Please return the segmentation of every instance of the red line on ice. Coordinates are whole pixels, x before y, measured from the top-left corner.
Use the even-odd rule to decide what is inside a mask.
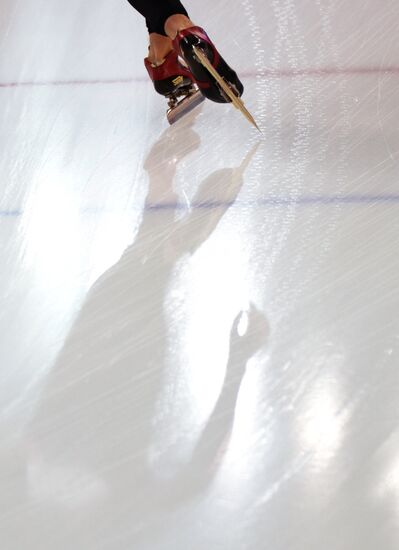
[[[335,76],[357,76],[380,75],[390,75],[399,76],[399,67],[380,67],[336,68],[333,67],[329,68],[288,69],[266,69],[247,71],[239,71],[242,77],[251,78],[262,77],[271,78],[285,78],[308,77],[321,78]],[[110,85],[115,84],[127,84],[148,82],[148,77],[144,76],[140,77],[119,79],[100,79],[86,80],[82,79],[70,80],[38,81],[6,82],[0,83],[0,88],[35,87],[68,86]]]

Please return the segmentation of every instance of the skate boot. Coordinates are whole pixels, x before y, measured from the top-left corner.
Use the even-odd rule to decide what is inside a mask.
[[[174,122],[191,110],[204,100],[204,98],[198,88],[188,67],[179,62],[178,54],[173,50],[167,54],[163,63],[157,66],[152,64],[147,57],[144,61],[145,66],[157,92],[167,98],[168,102],[167,118],[170,124]]]
[[[241,97],[244,88],[235,71],[231,69],[219,53],[216,48],[203,29],[197,26],[180,31],[172,42],[176,51],[182,57],[189,67],[197,85],[205,97],[213,101],[220,103],[226,103],[232,101],[231,97],[224,91],[213,74],[210,69],[213,68],[233,92],[236,97]],[[199,50],[211,66],[207,68],[197,54]]]

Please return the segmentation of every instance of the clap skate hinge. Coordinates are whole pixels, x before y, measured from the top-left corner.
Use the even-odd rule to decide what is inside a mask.
[[[205,100],[205,98],[195,85],[193,85],[186,88],[180,88],[178,93],[172,94],[168,97],[168,104],[169,108],[167,112],[167,118],[169,123],[172,124]]]

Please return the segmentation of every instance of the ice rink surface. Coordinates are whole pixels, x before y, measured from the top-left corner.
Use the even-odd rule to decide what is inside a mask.
[[[263,130],[261,136],[232,108],[207,102],[170,129],[166,123],[164,98],[155,94],[142,65],[148,42],[143,21],[124,0],[24,0],[2,0],[0,8],[0,139],[1,149],[0,240],[0,544],[2,550],[393,550],[399,549],[399,6],[397,0],[254,0],[185,2],[193,20],[204,26],[228,61],[241,74],[246,88],[244,99]]]

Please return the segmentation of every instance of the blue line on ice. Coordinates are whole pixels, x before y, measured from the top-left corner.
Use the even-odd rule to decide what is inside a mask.
[[[0,217],[17,217],[22,215],[24,213],[20,210],[11,210],[7,211],[7,210],[4,211],[0,210]]]
[[[217,208],[233,206],[244,207],[256,207],[263,206],[267,207],[280,206],[292,206],[296,205],[301,206],[316,205],[349,204],[360,205],[362,204],[371,205],[383,203],[399,203],[399,195],[362,196],[350,195],[348,196],[314,196],[292,197],[273,197],[249,201],[241,201],[229,202],[213,200],[198,202],[194,202],[188,205],[185,203],[150,203],[145,206],[145,210],[165,210],[176,209],[180,210],[193,209],[198,209],[209,210]]]
[[[342,205],[363,205],[394,204],[399,204],[399,195],[391,194],[389,195],[379,195],[373,196],[369,195],[325,196],[280,197],[273,197],[249,201],[244,200],[232,202],[213,200],[198,202],[194,202],[188,205],[184,202],[146,203],[143,210],[150,211],[175,210],[209,210],[233,206],[240,207],[278,207],[283,206]],[[120,210],[97,207],[91,208],[83,208],[80,214],[91,214],[95,215],[100,214],[116,213]],[[25,213],[21,210],[16,209],[14,210],[0,210],[0,217],[18,217]]]

